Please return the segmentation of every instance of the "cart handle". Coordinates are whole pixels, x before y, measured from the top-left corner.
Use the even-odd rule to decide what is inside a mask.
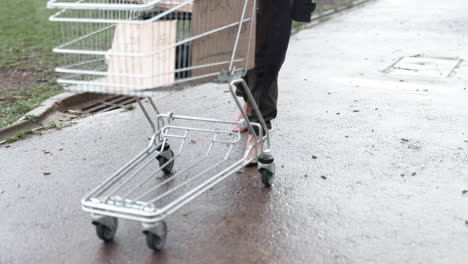
[[[52,9],[65,9],[88,10],[106,10],[129,11],[147,11],[151,10],[157,6],[157,5],[168,1],[166,0],[154,0],[144,4],[109,4],[87,3],[83,3],[82,4],[83,0],[79,0],[73,3],[59,3],[58,0],[49,0],[47,4],[47,8]],[[184,5],[193,3],[196,0],[188,0],[183,3]]]

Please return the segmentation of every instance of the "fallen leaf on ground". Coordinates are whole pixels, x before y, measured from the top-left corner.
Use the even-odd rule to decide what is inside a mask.
[[[243,173],[243,170],[238,170],[235,172],[239,174]]]
[[[50,175],[52,173],[48,172],[43,172],[43,175]]]
[[[418,173],[414,172],[413,171],[412,176],[414,176]]]
[[[326,180],[327,178],[327,176],[321,176],[322,179]]]
[[[353,110],[353,112],[360,112],[360,110]]]
[[[406,175],[404,174],[399,175],[402,177],[403,177]]]
[[[193,144],[197,143],[197,141],[195,140],[191,140],[192,145]]]
[[[318,157],[314,155],[311,157],[314,159],[318,159]]]
[[[401,141],[404,142],[409,142],[409,139],[403,138],[401,138]]]

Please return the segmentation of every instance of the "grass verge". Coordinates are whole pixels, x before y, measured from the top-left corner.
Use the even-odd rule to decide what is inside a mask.
[[[40,84],[31,86],[23,90],[19,93],[22,99],[16,100],[10,100],[0,101],[0,128],[7,126],[15,122],[22,116],[33,109],[41,104],[42,102],[59,93],[62,92],[62,88],[54,83],[50,83],[46,84]],[[15,92],[11,92],[11,94],[19,94],[16,90]]]
[[[24,130],[26,131],[21,131],[16,133],[15,136],[11,137],[8,137],[4,140],[8,143],[12,143],[25,138],[30,135],[36,134],[40,134],[42,133],[31,130]]]
[[[49,22],[48,17],[54,12],[46,8],[47,0],[3,0],[0,6],[0,30],[1,34],[0,43],[0,128],[12,124],[19,118],[39,105],[45,100],[61,92],[61,88],[56,84],[54,70],[59,58],[52,50],[56,40],[57,25]]]

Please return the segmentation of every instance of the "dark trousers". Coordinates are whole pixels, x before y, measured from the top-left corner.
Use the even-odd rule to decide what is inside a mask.
[[[284,61],[289,41],[292,23],[290,16],[290,6],[289,1],[275,0],[260,0],[257,15],[256,37],[255,68],[249,71],[244,78],[265,121],[269,129],[271,129],[271,120],[275,119],[277,115],[278,87],[278,73]],[[248,105],[250,121],[255,122],[259,122],[259,118],[250,105]],[[242,87],[238,87],[237,91],[237,95],[243,97],[246,102],[248,102],[246,94]]]

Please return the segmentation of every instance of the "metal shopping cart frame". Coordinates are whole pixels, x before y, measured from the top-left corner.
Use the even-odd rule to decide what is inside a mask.
[[[118,218],[141,222],[148,246],[152,249],[158,251],[162,249],[166,241],[167,233],[167,225],[164,219],[240,169],[254,161],[258,162],[258,169],[262,183],[267,187],[271,186],[275,173],[274,159],[270,147],[270,134],[247,84],[242,78],[248,69],[252,35],[254,23],[256,0],[243,0],[243,7],[238,21],[196,36],[191,36],[177,43],[181,45],[230,28],[235,28],[237,32],[230,60],[196,66],[188,65],[183,70],[190,71],[205,67],[209,68],[221,64],[229,65],[228,70],[193,76],[174,81],[173,85],[156,87],[129,87],[136,90],[124,90],[111,92],[137,97],[138,104],[152,129],[152,135],[148,146],[135,157],[82,199],[82,209],[92,214],[92,222],[95,226],[98,237],[104,241],[112,241],[117,230]],[[171,1],[172,7],[167,7],[168,0],[106,0],[80,0],[72,2],[68,0],[50,0],[47,5],[51,9],[60,9],[49,19],[54,22],[71,23],[102,23],[107,26],[74,39],[70,40],[54,49],[55,52],[73,56],[109,56],[109,51],[69,48],[75,43],[110,29],[118,23],[150,23],[179,10],[185,6],[192,4],[198,0]],[[185,84],[195,80],[215,77],[219,81],[229,83],[229,90],[239,111],[244,118],[240,121],[229,121],[217,119],[178,115],[172,113],[162,114],[151,97],[163,91],[178,89]],[[107,84],[105,77],[108,73],[99,68],[95,69],[76,69],[80,62],[63,67],[58,67],[57,72],[73,76],[99,76],[93,80],[60,78],[58,82],[70,90],[110,93],[103,88],[110,86],[119,87],[117,83]],[[180,120],[206,124],[217,124],[246,126],[251,134],[258,134],[255,143],[240,160],[230,161],[233,148],[241,142],[241,133],[195,126],[181,126],[175,123]],[[188,143],[189,133],[203,133],[211,138],[206,153],[194,163],[171,175],[176,161]],[[225,155],[212,165],[205,168],[195,175],[190,175],[191,169],[197,166],[210,157],[213,147],[220,145],[226,146]],[[115,17],[67,17],[62,15],[73,10],[94,12],[125,12],[125,18]],[[260,119],[259,123],[251,122],[235,92],[235,88],[243,88],[250,105]],[[244,24],[249,26],[248,52],[244,59],[238,59],[237,54],[242,28]],[[155,195],[155,191],[174,179],[185,174],[187,178],[181,183]],[[141,190],[143,186],[148,184],[157,173],[165,173],[170,176],[147,189]],[[140,176],[141,172],[156,161],[159,165],[159,170],[149,175]],[[195,181],[211,170],[218,169],[225,164],[223,168],[194,185]],[[167,198],[172,195],[176,196],[161,206],[155,206],[156,202]],[[121,54],[114,52],[112,56],[148,56],[148,54]],[[170,143],[173,139],[181,142],[175,152]],[[139,20],[137,15],[153,13],[147,19]],[[178,195],[174,195],[179,189],[190,186],[189,190]],[[248,154],[251,150],[255,152],[255,157],[249,159]],[[252,10],[247,9],[249,3],[254,2]],[[243,68],[235,67],[240,63],[245,63]],[[83,61],[82,65],[95,62]],[[129,199],[133,194],[136,199]],[[140,76],[130,76],[135,79]],[[137,177],[144,177],[136,181]]]

